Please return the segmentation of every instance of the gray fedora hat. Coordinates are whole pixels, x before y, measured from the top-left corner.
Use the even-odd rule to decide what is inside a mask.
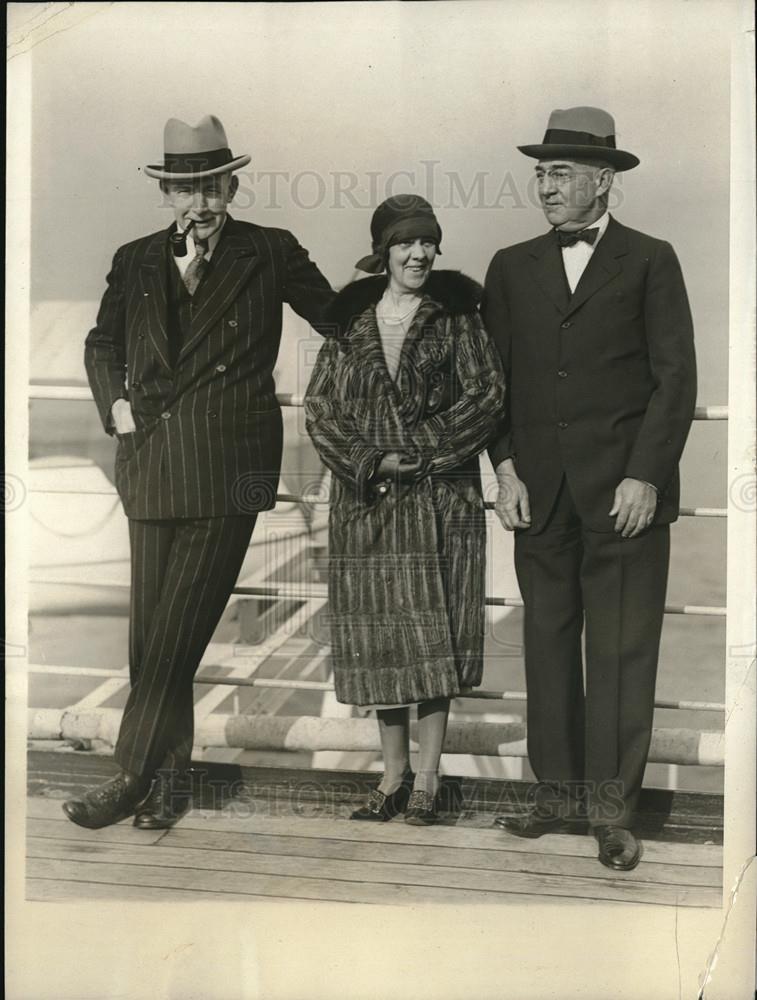
[[[516,147],[527,156],[539,159],[552,159],[559,158],[604,160],[618,171],[630,170],[641,162],[634,154],[616,148],[614,119],[609,113],[601,109],[590,107],[576,107],[568,109],[556,109],[550,115],[546,132],[541,144]]]
[[[164,163],[159,165],[148,165],[143,169],[148,176],[162,180],[192,180],[233,171],[249,163],[250,155],[234,157],[230,150],[223,125],[217,117],[206,114],[195,127],[175,118],[168,119],[164,129]]]

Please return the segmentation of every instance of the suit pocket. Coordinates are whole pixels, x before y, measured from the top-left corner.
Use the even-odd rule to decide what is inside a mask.
[[[274,394],[265,394],[252,399],[244,413],[249,414],[258,415],[275,413],[280,411],[280,406]]]
[[[116,463],[121,463],[132,458],[136,453],[145,443],[150,435],[150,431],[143,428],[138,427],[135,431],[126,434],[116,435],[117,444],[116,459]]]
[[[134,432],[127,434],[116,434],[117,447],[116,452],[116,463],[119,464],[126,460],[133,452],[133,440]]]

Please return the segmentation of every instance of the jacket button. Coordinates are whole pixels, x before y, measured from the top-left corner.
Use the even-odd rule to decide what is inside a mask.
[[[566,378],[568,377],[568,373],[564,370],[559,370],[557,373],[560,378]]]
[[[572,323],[570,321],[566,321],[561,324],[561,328],[563,329],[567,329],[571,327]]]
[[[140,390],[142,387],[140,382],[139,381],[136,381],[132,382],[131,387],[136,390]]]
[[[171,414],[169,411],[165,411],[161,413],[161,417],[163,420],[167,420],[171,418]]]
[[[229,327],[235,328],[239,325],[238,324],[236,320],[230,320],[228,323]]]
[[[567,423],[563,421],[558,422],[558,426],[560,429],[564,429],[568,427]]]
[[[220,364],[216,366],[216,372],[220,373],[224,373],[226,370],[226,365],[222,364]]]
[[[217,412],[215,411],[208,411],[208,417],[213,418],[217,417]]]
[[[143,333],[139,333],[138,335],[138,339],[140,340],[144,340],[145,338],[145,334]]]

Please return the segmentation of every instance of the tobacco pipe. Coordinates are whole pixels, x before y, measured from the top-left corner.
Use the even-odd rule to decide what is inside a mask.
[[[190,219],[186,228],[182,231],[177,231],[171,234],[169,239],[173,253],[175,257],[183,257],[187,255],[187,236],[191,230],[196,224],[195,220]]]

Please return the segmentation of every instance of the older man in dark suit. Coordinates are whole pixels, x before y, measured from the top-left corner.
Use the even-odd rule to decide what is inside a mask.
[[[129,521],[132,561],[130,633],[130,690],[114,755],[122,770],[112,781],[63,805],[68,818],[84,827],[101,828],[136,813],[135,824],[144,828],[168,827],[176,821],[188,805],[187,769],[193,742],[193,678],[236,581],[259,512],[274,507],[282,452],[282,421],[272,375],[279,347],[284,301],[317,328],[333,295],[328,283],[290,232],[235,221],[226,213],[239,184],[234,172],[249,162],[250,156],[232,156],[221,121],[208,115],[194,128],[173,118],[165,125],[165,163],[144,170],[158,180],[175,216],[174,225],[121,247],[116,253],[96,323],[86,340],[85,363],[95,401],[106,430],[117,437],[116,484]]]
[[[600,862],[613,869],[630,870],[638,863],[641,849],[630,829],[651,739],[655,684],[669,560],[669,525],[678,517],[679,491],[678,464],[694,412],[696,385],[692,324],[682,273],[670,244],[625,227],[608,214],[608,198],[615,172],[635,168],[639,158],[616,147],[614,120],[596,108],[575,108],[552,113],[543,143],[518,148],[535,160],[539,195],[551,232],[496,253],[487,274],[484,319],[502,355],[510,389],[503,432],[490,451],[499,482],[497,512],[505,528],[515,531],[515,566],[524,602],[529,760],[541,784],[537,805],[524,816],[498,818],[499,825],[523,838],[569,829],[571,820],[585,814],[598,839]],[[584,687],[582,645],[584,630],[586,657]]]

